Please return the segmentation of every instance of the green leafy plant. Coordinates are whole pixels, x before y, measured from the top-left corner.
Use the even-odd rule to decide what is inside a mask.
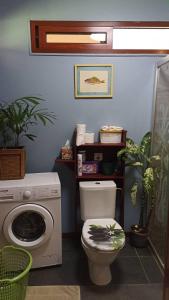
[[[30,132],[30,128],[36,125],[40,122],[45,126],[49,122],[53,124],[53,120],[57,118],[53,112],[49,112],[47,108],[41,108],[40,106],[45,100],[38,97],[30,96],[28,97],[23,97],[15,100],[9,103],[4,103],[6,102],[0,104],[0,131],[2,138],[3,147],[7,147],[10,143],[15,147],[20,146],[20,138],[24,136],[33,141],[37,137]]]
[[[117,156],[122,158],[125,162],[125,166],[133,168],[137,172],[134,172],[134,181],[131,187],[130,192],[131,199],[133,206],[137,206],[136,205],[139,198],[141,202],[140,216],[139,221],[139,228],[144,228],[148,229],[149,224],[153,208],[154,207],[155,191],[156,180],[158,179],[159,173],[159,167],[160,155],[154,155],[156,156],[151,155],[151,133],[147,132],[142,138],[140,143],[137,144],[130,138],[127,139],[126,146],[125,148],[120,150],[117,154]],[[149,207],[149,212],[147,216],[147,206]]]

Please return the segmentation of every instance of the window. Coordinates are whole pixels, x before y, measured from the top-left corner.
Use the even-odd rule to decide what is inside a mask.
[[[31,37],[31,45],[32,53],[89,53],[118,54],[122,53],[131,54],[133,53],[138,54],[169,54],[169,22],[117,22],[73,21],[30,21]]]
[[[130,29],[126,29],[122,28],[124,29],[114,29],[113,32],[113,49],[133,49],[160,50],[160,49],[169,50],[169,39],[166,37],[169,37],[169,29],[150,28],[139,29],[141,28]]]
[[[46,33],[46,43],[65,43],[66,40],[66,43],[71,43],[94,44],[99,44],[103,43],[106,44],[107,42],[107,33],[102,33],[97,32],[99,33],[81,33],[77,34],[73,33]]]
[[[112,43],[112,29],[107,22],[104,26],[103,22],[100,26],[100,22],[89,22],[55,21],[31,21],[30,25],[31,27],[31,40],[32,52],[51,53],[91,53],[96,52],[103,53],[111,51]]]

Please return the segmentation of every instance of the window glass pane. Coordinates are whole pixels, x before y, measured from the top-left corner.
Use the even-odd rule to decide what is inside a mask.
[[[138,28],[132,29],[126,28],[128,29],[113,29],[113,49],[147,49],[145,50],[152,49],[156,50],[160,49],[167,50],[169,49],[169,29],[159,28],[154,28],[150,29],[144,28]]]
[[[45,233],[46,227],[43,217],[38,213],[31,211],[26,211],[26,212],[19,214],[14,220],[12,224],[12,231],[13,233],[19,240],[29,242],[37,240],[39,238]]]
[[[93,44],[103,44],[107,42],[107,34],[105,33],[76,33],[72,34],[67,33],[61,34],[63,33],[47,33],[46,36],[46,42],[49,43],[74,43]]]

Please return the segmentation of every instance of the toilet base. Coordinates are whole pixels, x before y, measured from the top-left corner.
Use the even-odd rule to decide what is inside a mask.
[[[110,252],[107,252],[99,251],[96,249],[88,246],[85,242],[81,236],[81,240],[82,246],[86,254],[88,259],[89,273],[90,278],[92,282],[96,285],[100,286],[104,286],[109,284],[112,278],[111,273],[110,266],[117,256],[120,250],[114,250]]]
[[[109,284],[110,283],[112,279],[111,272],[111,265],[116,258],[120,251],[123,247],[125,243],[125,236],[124,234],[122,235],[120,247],[117,249],[113,246],[111,240],[108,244],[100,242],[94,242],[91,240],[90,233],[90,226],[93,224],[101,226],[108,226],[105,224],[108,224],[113,225],[115,221],[112,219],[106,219],[102,220],[98,219],[92,219],[90,220],[86,220],[82,230],[81,241],[82,246],[86,254],[88,259],[89,273],[91,281],[96,285],[100,286],[104,286]],[[122,230],[122,228],[116,223],[116,227]]]
[[[93,262],[89,259],[88,258],[89,273],[91,281],[96,285],[103,286],[109,284],[112,278],[110,269],[110,265],[106,265],[98,264]]]

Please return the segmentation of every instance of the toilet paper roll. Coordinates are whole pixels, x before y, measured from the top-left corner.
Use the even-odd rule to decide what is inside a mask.
[[[94,135],[96,134],[92,133],[85,133],[84,135],[84,139],[85,143],[94,143]]]
[[[77,162],[78,162],[77,166],[77,170],[78,176],[82,176],[82,154],[77,154]]]
[[[77,134],[76,139],[76,146],[79,146],[85,143],[85,134]]]
[[[77,134],[84,134],[86,131],[86,124],[77,124],[76,126],[77,130]]]

